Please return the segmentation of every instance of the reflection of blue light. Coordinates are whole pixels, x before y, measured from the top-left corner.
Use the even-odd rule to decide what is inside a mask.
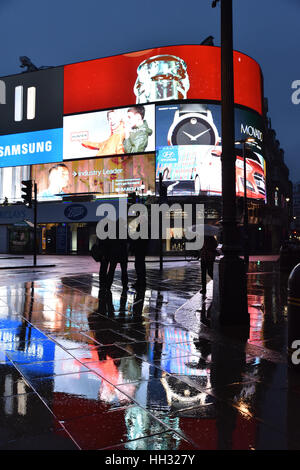
[[[28,364],[27,370],[30,371],[34,374],[35,370],[35,363],[38,361],[44,364],[39,369],[38,374],[48,375],[53,374],[53,362],[55,354],[55,343],[51,341],[46,341],[47,337],[40,331],[34,327],[26,326],[24,327],[20,321],[15,321],[7,319],[0,330],[0,346],[3,351],[7,352],[9,357],[13,362],[21,364]],[[22,327],[26,329],[26,335],[24,339],[25,343],[20,344],[20,333]]]

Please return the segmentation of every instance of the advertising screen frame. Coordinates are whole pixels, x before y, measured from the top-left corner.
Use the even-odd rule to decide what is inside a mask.
[[[29,88],[31,76],[38,83],[40,77],[46,77],[48,73],[63,77],[63,91],[61,113],[60,120],[86,113],[106,112],[110,110],[123,109],[137,105],[140,98],[140,104],[156,107],[162,105],[201,103],[210,103],[214,105],[220,105],[220,67],[220,47],[197,45],[175,45],[153,48],[68,64],[24,74],[16,74],[0,78],[4,84],[10,82],[14,85],[23,81]],[[234,51],[235,85],[235,108],[250,112],[262,118],[263,102],[263,79],[260,66],[253,58],[239,51]],[[172,99],[172,93],[168,99],[151,100],[143,101],[145,86],[144,80],[155,77],[155,82],[160,72],[167,67],[174,80],[175,73],[181,74],[179,86],[182,99]],[[51,156],[50,161],[43,157],[40,162],[26,162],[26,165],[20,165],[20,162],[9,166],[31,166],[37,164],[94,159],[99,155],[75,156],[64,159],[62,146],[61,158]],[[97,99],[103,95],[97,95],[101,87],[89,87],[90,83],[96,83],[95,79],[103,82],[103,92],[107,92],[107,86],[111,83],[113,95],[107,94],[108,101]],[[130,70],[130,79],[126,76],[120,80],[120,70],[123,70],[122,65],[127,64]],[[118,101],[119,88],[125,89],[125,102]],[[142,152],[131,152],[130,155],[152,154],[152,150]],[[160,84],[168,85],[167,77],[164,73]],[[118,153],[110,154],[106,153],[102,158],[114,158]],[[157,122],[155,118],[154,132],[156,141]],[[93,98],[86,94],[88,89],[92,92]],[[155,158],[157,158],[157,146],[155,141]],[[76,99],[70,108],[70,104],[75,95]],[[87,79],[87,71],[93,72]],[[76,80],[70,85],[71,77]],[[265,159],[264,149],[262,145],[262,154]],[[242,73],[249,69],[250,74]],[[19,134],[6,134],[14,137]],[[110,96],[116,96],[115,102]],[[2,169],[7,166],[0,163]],[[44,131],[39,126],[38,131]],[[199,80],[199,72],[202,78]],[[84,86],[80,89],[83,82]]]
[[[222,192],[221,187],[221,162],[220,160],[222,151],[221,142],[221,102],[217,101],[195,101],[186,100],[184,101],[163,102],[156,105],[156,193],[158,196],[158,184],[159,166],[161,163],[161,152],[166,151],[171,162],[168,166],[168,174],[163,175],[163,182],[169,189],[169,196],[191,197],[192,196],[221,196]],[[180,106],[188,109],[190,105],[195,106],[199,105],[216,108],[219,114],[215,123],[212,117],[212,112],[209,117],[205,117],[214,130],[215,136],[214,145],[210,145],[188,146],[182,145],[178,147],[170,142],[170,131],[177,131],[174,124],[176,117],[170,127],[171,121],[164,128],[170,130],[165,132],[165,146],[160,147],[162,136],[157,137],[160,127],[157,117],[160,108],[180,108]],[[246,152],[247,184],[247,197],[252,200],[262,201],[266,204],[266,165],[263,130],[263,119],[261,115],[252,109],[239,105],[235,105],[235,115],[248,115],[252,125],[244,126],[243,131],[251,131],[248,136],[239,134],[238,125],[243,123],[235,119],[235,126],[236,141],[240,141],[242,138],[255,137],[256,143],[254,144],[249,143]],[[189,165],[195,167],[195,162],[197,159],[197,148],[204,150],[209,151],[209,147],[215,151],[213,154],[217,158],[212,158],[208,165],[212,164],[215,159],[219,160],[218,165],[215,170],[214,174],[218,173],[219,180],[217,185],[218,189],[210,190],[207,188],[197,193],[187,188],[191,186],[188,181],[189,179],[191,183],[192,173],[197,170],[194,167],[190,175],[187,175]],[[236,149],[236,164],[237,186],[236,184],[237,197],[244,197],[243,176],[243,150],[240,144]],[[182,160],[182,167],[187,177],[182,179],[174,174],[170,174],[173,162],[173,168],[176,161]],[[198,112],[191,110],[188,114],[182,113],[177,115],[177,121],[184,120],[187,115],[193,120]],[[190,156],[186,162],[183,156],[186,146],[187,151],[190,146]],[[186,186],[182,192],[178,191],[181,185]],[[167,168],[162,167],[162,172]],[[206,170],[210,169],[206,164]],[[257,129],[253,126],[256,125]]]

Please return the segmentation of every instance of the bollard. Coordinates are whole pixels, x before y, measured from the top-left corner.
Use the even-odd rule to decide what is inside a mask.
[[[291,367],[300,371],[300,264],[296,265],[290,275],[288,281],[288,362]]]

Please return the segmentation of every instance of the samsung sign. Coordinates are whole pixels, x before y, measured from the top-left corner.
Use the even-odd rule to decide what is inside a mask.
[[[0,136],[0,167],[29,165],[40,163],[47,163],[56,162],[62,159],[63,145],[63,128],[31,132],[12,135],[4,135]]]
[[[62,161],[63,147],[63,66],[34,72],[5,77],[0,80],[0,167],[8,167],[57,162]]]

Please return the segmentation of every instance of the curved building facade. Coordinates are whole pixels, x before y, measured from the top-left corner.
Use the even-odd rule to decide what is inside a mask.
[[[40,252],[87,252],[95,237],[96,209],[105,199],[116,202],[133,191],[143,196],[156,196],[160,173],[169,197],[177,201],[202,201],[205,205],[207,218],[220,219],[222,131],[221,126],[221,50],[217,46],[185,45],[156,48],[5,77],[1,78],[0,159],[0,199],[7,204],[0,208],[0,252],[25,252],[31,248],[30,228],[23,222],[32,218],[31,210],[21,204],[21,179],[33,179],[38,185],[40,240]],[[263,81],[259,65],[250,56],[234,51],[234,89],[236,142],[251,138],[243,152],[243,145],[236,146],[236,188],[237,198],[243,197],[245,184],[250,203],[262,205],[266,204],[266,170],[264,146]],[[179,239],[185,234],[171,233],[167,237]],[[244,161],[246,165],[246,181],[244,181]],[[172,248],[168,242],[166,249]]]

